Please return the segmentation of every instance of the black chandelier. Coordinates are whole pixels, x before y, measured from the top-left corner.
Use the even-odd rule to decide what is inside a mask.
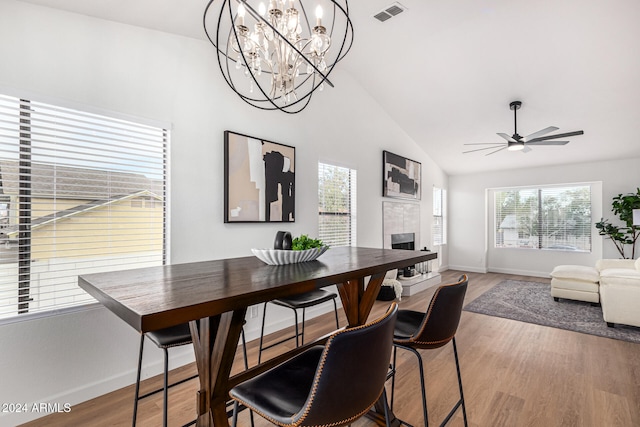
[[[204,29],[208,39],[216,49],[220,70],[228,85],[246,102],[255,107],[265,110],[278,110],[292,114],[300,112],[309,104],[312,94],[317,90],[322,91],[325,84],[334,87],[328,78],[335,65],[346,56],[353,43],[353,27],[349,17],[348,0],[314,0],[315,25],[311,25],[309,17],[309,0],[217,0],[210,0],[205,9],[203,19]],[[208,30],[214,22],[216,26],[215,35]],[[214,15],[214,3],[220,8]]]

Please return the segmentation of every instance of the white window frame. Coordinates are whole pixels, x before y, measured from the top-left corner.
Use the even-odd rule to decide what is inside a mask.
[[[318,238],[328,245],[333,246],[357,246],[357,171],[350,168],[322,162],[318,162]],[[347,191],[347,199],[348,209],[343,209],[339,211],[329,211],[324,208],[330,205],[330,202],[324,200],[325,196],[323,185],[322,174],[326,171],[330,171],[342,173],[347,178],[341,191]],[[330,216],[345,218],[348,224],[348,229],[328,226],[324,223],[322,219]]]
[[[594,213],[593,209],[594,183],[569,183],[571,184],[499,188],[493,190],[493,245],[496,250],[509,249],[531,249],[564,251],[590,253],[594,250],[593,241],[594,237],[592,224]],[[553,218],[546,218],[538,213],[543,208],[544,198],[559,197],[566,191],[582,191],[588,188],[588,200],[582,202],[581,208],[589,207],[589,217],[581,217],[582,224],[575,219],[559,221],[557,212],[553,211]],[[559,243],[553,240],[552,235],[563,231],[566,236],[568,228],[576,229],[576,222],[578,222],[578,234],[571,239],[566,238]],[[498,206],[498,201],[507,196],[515,199],[517,203],[524,204],[520,207],[504,209]],[[552,227],[556,228],[556,233],[545,231]],[[527,235],[526,228],[534,230]]]
[[[442,246],[447,244],[447,190],[433,186],[433,211],[432,234],[433,246]]]
[[[12,229],[18,227],[14,233],[19,246],[29,249],[19,251],[29,268],[5,276],[4,292],[0,283],[0,325],[97,307],[94,299],[77,286],[77,275],[88,273],[166,264],[168,257],[168,162],[170,126],[84,106],[78,107],[64,102],[45,100],[37,96],[17,95],[6,89],[0,98],[0,163],[20,162],[18,172],[0,173],[2,189],[41,183],[46,178],[36,175],[47,167],[51,190],[46,197],[30,191],[11,196],[13,202],[28,207],[28,212],[10,209]],[[121,216],[116,227],[128,221],[130,230],[149,228],[154,243],[153,256],[139,254],[131,247],[141,243],[131,235],[121,235],[122,252],[129,252],[126,258],[114,250],[110,256],[112,262],[83,258],[76,263],[69,262],[69,251],[82,254],[86,249],[78,244],[63,245],[59,235],[63,222],[72,223],[82,214],[113,206],[121,200],[125,205],[135,194],[144,198],[152,197],[161,204],[152,222],[139,223],[137,218]],[[53,248],[43,260],[32,259],[43,246],[33,242],[37,228],[47,224],[44,208],[50,210]],[[120,194],[125,187],[137,188],[136,177],[153,176],[153,191]],[[84,224],[112,224],[118,213],[111,209],[112,214],[104,213],[101,219],[86,219]],[[88,182],[82,196],[68,188]],[[61,173],[70,173],[65,188],[58,182]],[[9,296],[13,287],[23,289],[23,297]],[[74,171],[85,171],[87,176],[81,179]],[[37,262],[47,260],[48,270]],[[12,307],[15,299],[19,304],[13,313]],[[93,248],[98,253],[106,254],[106,250]],[[46,208],[40,199],[48,199]],[[6,237],[12,231],[4,229]],[[71,242],[82,238],[72,237]],[[28,287],[18,284],[27,282]],[[97,233],[91,237],[98,240]],[[4,258],[5,265],[11,262]]]

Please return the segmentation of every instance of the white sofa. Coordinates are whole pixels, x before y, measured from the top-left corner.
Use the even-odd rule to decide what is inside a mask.
[[[602,259],[595,264],[599,274],[599,291],[604,320],[612,327],[616,323],[640,327],[640,257],[636,260],[620,259]]]

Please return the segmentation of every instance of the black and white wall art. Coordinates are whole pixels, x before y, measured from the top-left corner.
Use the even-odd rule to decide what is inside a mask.
[[[417,162],[387,151],[383,151],[383,196],[416,200],[421,200],[421,163]]]
[[[243,222],[295,222],[295,147],[268,141],[225,130],[224,152],[225,168],[224,184],[225,188],[224,223]]]

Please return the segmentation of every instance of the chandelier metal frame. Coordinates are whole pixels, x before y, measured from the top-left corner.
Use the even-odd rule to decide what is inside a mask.
[[[289,114],[299,113],[308,105],[314,92],[322,89],[325,83],[333,87],[329,77],[336,64],[343,59],[352,47],[354,34],[353,27],[349,14],[348,0],[313,0],[330,5],[329,16],[325,21],[330,22],[329,28],[323,26],[319,17],[315,26],[310,24],[307,10],[303,3],[310,0],[209,0],[203,15],[203,26],[209,42],[215,47],[220,70],[227,84],[242,100],[255,107],[264,110],[279,110]],[[299,27],[293,35],[285,36],[274,25],[285,14],[295,14]],[[270,4],[267,17],[257,11],[253,4],[266,1]],[[210,30],[214,2],[219,9],[214,17],[216,29],[215,38]],[[244,22],[245,12],[253,21],[255,33]],[[277,8],[289,2],[289,8]],[[309,37],[301,37],[305,30]],[[265,41],[268,35],[272,39]],[[299,5],[300,12],[294,5]],[[238,5],[234,10],[232,4]]]

